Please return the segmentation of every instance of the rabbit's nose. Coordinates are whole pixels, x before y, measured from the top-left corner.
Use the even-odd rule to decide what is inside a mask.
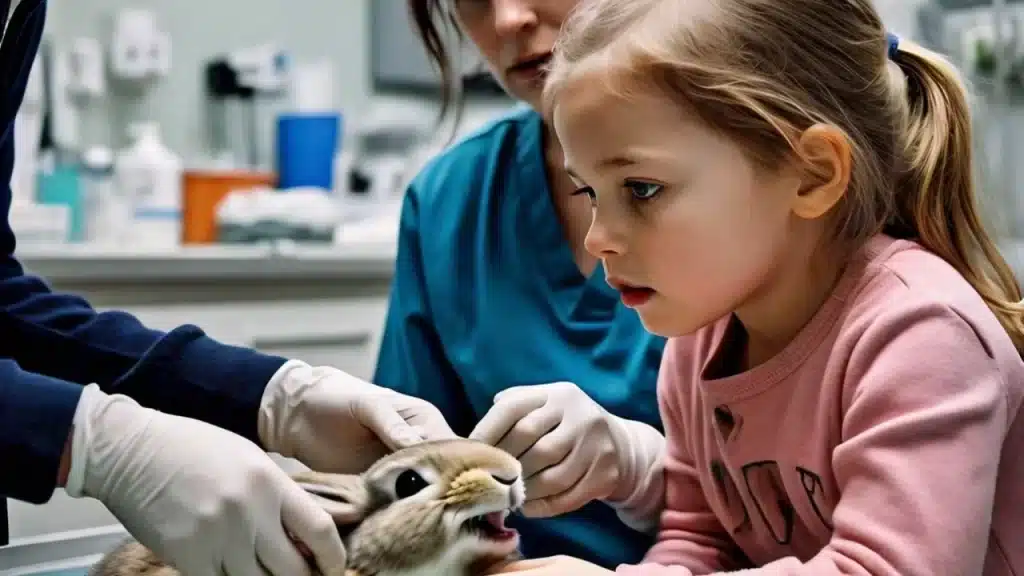
[[[495,481],[501,484],[509,486],[514,485],[519,478],[520,477],[516,476],[509,478],[504,478],[496,475],[492,475]]]

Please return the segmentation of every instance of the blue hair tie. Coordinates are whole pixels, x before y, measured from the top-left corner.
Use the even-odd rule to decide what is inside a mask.
[[[886,33],[888,48],[888,58],[891,60],[895,59],[898,52],[899,46],[899,38],[896,34],[889,32]]]

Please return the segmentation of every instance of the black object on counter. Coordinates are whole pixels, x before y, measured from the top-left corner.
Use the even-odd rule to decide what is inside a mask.
[[[207,63],[205,70],[206,91],[209,99],[214,103],[220,105],[220,109],[215,120],[218,124],[215,130],[215,136],[219,145],[228,146],[228,140],[224,104],[229,100],[236,100],[247,103],[249,110],[249,115],[246,128],[247,132],[246,140],[248,145],[248,160],[251,168],[256,168],[257,164],[258,116],[254,89],[240,84],[237,70],[225,59],[216,59]]]
[[[364,194],[370,191],[372,183],[372,178],[362,170],[357,167],[350,170],[349,177],[348,187],[351,192],[355,194]]]
[[[3,497],[0,497],[0,546],[6,546],[10,542],[9,531],[9,523],[7,499]]]

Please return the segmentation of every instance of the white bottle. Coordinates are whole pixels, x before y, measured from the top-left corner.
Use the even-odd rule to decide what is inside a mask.
[[[154,123],[141,123],[132,126],[131,131],[135,138],[134,144],[119,153],[114,165],[114,173],[119,189],[129,198],[133,205],[132,242],[144,247],[171,248],[180,246],[182,237],[182,160],[161,142],[158,125]]]
[[[127,240],[126,229],[129,233],[133,218],[133,207],[128,197],[115,185],[113,173],[114,153],[107,147],[93,147],[86,150],[82,159],[82,180],[85,204],[85,242],[99,244],[116,244]]]

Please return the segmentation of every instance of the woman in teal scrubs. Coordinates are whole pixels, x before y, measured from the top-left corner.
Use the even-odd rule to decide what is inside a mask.
[[[450,6],[463,31],[488,61],[497,80],[512,95],[529,105],[491,122],[430,161],[408,188],[401,215],[397,264],[374,383],[425,399],[439,407],[457,435],[468,435],[493,406],[496,393],[511,387],[568,381],[612,415],[661,429],[654,388],[664,340],[646,332],[635,313],[621,304],[618,292],[607,284],[599,261],[583,249],[593,210],[586,195],[574,195],[575,187],[563,169],[560,149],[537,111],[543,80],[542,69],[562,22],[577,0],[410,0],[410,6],[423,40],[450,83],[451,69],[432,23],[444,20]],[[639,561],[651,542],[651,536],[627,526],[607,503],[596,501],[555,517],[514,518],[526,556],[573,555],[607,567]]]

